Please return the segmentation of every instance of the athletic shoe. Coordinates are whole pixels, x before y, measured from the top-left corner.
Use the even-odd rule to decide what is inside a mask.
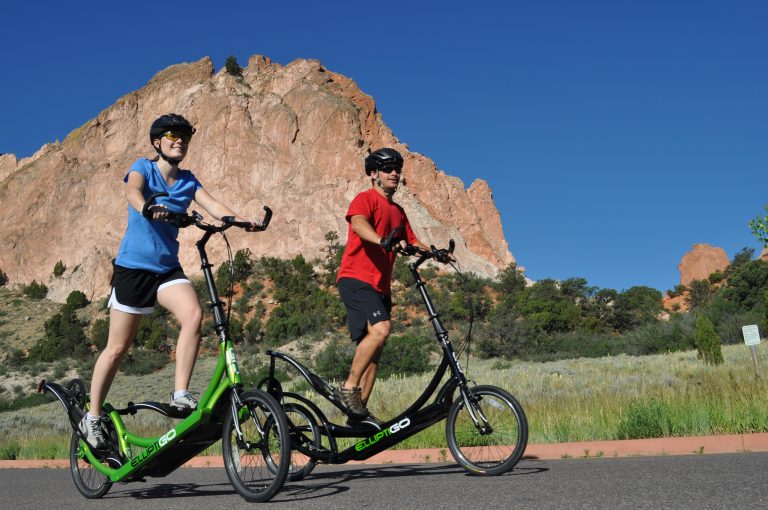
[[[173,393],[171,394],[170,405],[172,407],[179,411],[191,411],[197,408],[198,401],[192,394],[187,391],[177,398],[173,398]]]
[[[347,408],[347,414],[359,418],[367,417],[369,413],[366,407],[362,405],[361,396],[361,388],[356,386],[351,389],[344,388],[344,386],[334,389],[334,397]]]
[[[78,428],[84,440],[93,448],[98,449],[102,449],[106,447],[106,441],[103,432],[100,418],[90,418],[88,413],[85,413],[79,424]]]

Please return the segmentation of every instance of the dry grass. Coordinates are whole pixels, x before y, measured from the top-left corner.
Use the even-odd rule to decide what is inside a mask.
[[[664,419],[663,435],[696,435],[768,431],[768,394],[764,390],[763,379],[756,377],[749,349],[741,344],[723,347],[725,363],[714,368],[697,359],[694,351],[642,357],[620,356],[597,359],[580,359],[543,363],[491,360],[461,359],[470,379],[479,384],[497,385],[512,393],[524,407],[529,421],[531,443],[619,439],[622,431],[642,420],[643,409],[651,409],[650,414]],[[0,414],[0,450],[13,442],[19,445],[19,458],[65,457],[69,432],[60,404],[55,402],[43,406]],[[395,377],[378,382],[368,406],[378,417],[387,418],[395,416],[417,398],[430,379],[430,374],[408,377]],[[166,400],[173,382],[173,364],[154,374],[141,377],[119,376],[108,398],[116,406],[124,405],[129,401]],[[403,448],[426,447],[445,447],[444,424],[440,423],[397,446]],[[126,422],[131,429],[160,432],[172,426],[172,422],[147,411]],[[193,390],[203,391],[215,363],[214,357],[199,361],[191,386]],[[240,369],[249,374],[266,362],[266,356],[255,357],[242,356]],[[340,423],[344,420],[328,402],[320,405],[331,419]],[[764,358],[765,347],[761,346],[758,353]],[[639,408],[641,418],[636,417]]]

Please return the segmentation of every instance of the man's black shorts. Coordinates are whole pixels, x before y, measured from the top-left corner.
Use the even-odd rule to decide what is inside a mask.
[[[164,288],[181,283],[190,283],[180,266],[166,273],[156,273],[144,270],[127,268],[114,264],[114,270],[111,283],[112,291],[108,306],[130,314],[151,314],[157,302],[157,293]]]
[[[358,343],[366,335],[368,322],[372,325],[390,319],[392,305],[391,296],[378,292],[369,284],[353,278],[341,278],[337,284],[338,291],[347,311],[347,322],[352,340]]]

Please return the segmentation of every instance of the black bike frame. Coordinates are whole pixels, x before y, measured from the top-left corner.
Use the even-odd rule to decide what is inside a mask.
[[[280,402],[285,396],[297,400],[308,406],[320,421],[319,428],[321,433],[329,439],[330,449],[306,446],[292,441],[292,448],[311,458],[324,463],[341,464],[353,460],[364,460],[383,451],[446,418],[453,401],[454,392],[458,386],[462,396],[467,401],[469,388],[467,379],[461,368],[454,350],[426,287],[418,272],[418,267],[432,256],[422,252],[420,259],[408,265],[421,296],[442,351],[442,358],[428,386],[413,404],[395,418],[388,420],[380,430],[376,430],[372,425],[344,426],[329,422],[325,415],[316,404],[302,395],[295,393],[284,393],[274,384],[266,389]],[[325,381],[288,355],[268,349],[267,354],[271,357],[269,381],[275,381],[275,360],[280,359],[293,366],[321,396],[332,402],[333,388]],[[335,438],[362,438],[351,447],[338,451]],[[451,377],[438,389],[441,380],[450,367]],[[437,391],[437,395],[431,404],[424,405]]]

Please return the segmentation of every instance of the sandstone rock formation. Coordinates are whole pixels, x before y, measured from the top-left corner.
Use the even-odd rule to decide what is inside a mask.
[[[713,273],[725,270],[730,262],[726,253],[722,248],[712,246],[708,244],[694,244],[690,252],[686,253],[678,267],[680,274],[680,284],[686,286],[695,280],[702,280],[706,279]],[[664,308],[668,310],[679,310],[683,311],[687,310],[686,298],[687,292],[681,295],[673,297],[665,295],[663,301]]]
[[[253,254],[291,257],[300,253],[309,259],[322,256],[325,232],[336,231],[344,242],[347,234],[344,211],[355,194],[369,186],[360,163],[369,150],[391,145],[404,153],[406,182],[397,195],[422,241],[442,246],[454,237],[463,268],[491,276],[514,260],[503,234],[500,218],[487,183],[479,179],[466,189],[460,179],[444,174],[429,158],[412,152],[390,132],[375,108],[375,102],[350,79],[325,69],[317,60],[297,60],[283,67],[258,54],[250,59],[241,79],[215,69],[210,59],[172,66],[156,75],[140,90],[127,94],[96,117],[68,135],[62,143],[44,145],[34,156],[20,160],[9,154],[0,156],[0,267],[14,284],[39,280],[49,285],[51,298],[63,301],[71,290],[81,290],[92,299],[107,294],[110,265],[124,230],[127,216],[122,179],[130,164],[138,158],[155,156],[148,142],[148,127],[156,116],[170,111],[185,115],[198,129],[182,167],[192,169],[212,194],[246,217],[261,217],[263,204],[275,210],[271,227],[261,235],[234,231],[229,236],[233,250],[249,247]],[[199,273],[193,242],[198,235],[194,228],[181,232],[181,262],[190,274]],[[221,261],[224,254],[222,243],[211,243],[211,261]],[[68,267],[62,278],[51,279],[52,269],[59,259]]]

